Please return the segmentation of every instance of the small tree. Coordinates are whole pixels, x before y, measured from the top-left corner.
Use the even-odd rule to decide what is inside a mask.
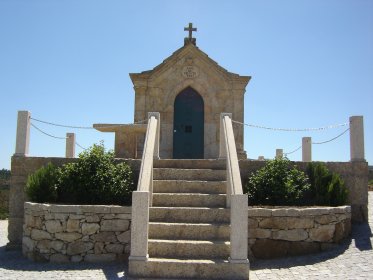
[[[344,182],[341,178],[340,175],[329,171],[324,163],[316,162],[308,163],[307,172],[311,185],[311,195],[313,199],[314,204],[319,205],[334,206],[338,206],[346,204],[348,195],[348,191],[344,184]]]
[[[28,197],[31,201],[40,203],[49,202],[56,202],[57,198],[57,178],[58,170],[53,164],[49,163],[46,166],[42,167],[32,174],[28,176],[26,187],[26,193]]]
[[[292,166],[290,162],[287,158],[282,159],[276,159],[268,161],[265,166],[250,176],[245,188],[248,195],[250,205],[304,205],[306,202],[306,194],[310,187],[307,176],[301,171]]]

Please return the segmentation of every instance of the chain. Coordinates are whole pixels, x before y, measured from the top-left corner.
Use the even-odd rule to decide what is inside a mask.
[[[33,124],[31,123],[29,124],[40,132],[50,137],[57,139],[67,139],[67,137],[60,137],[49,134],[45,132]]]
[[[312,142],[312,144],[318,145],[328,143],[334,140],[335,140],[343,135],[348,131],[351,129],[349,128],[347,129],[337,136],[328,140],[321,142]]]
[[[296,132],[305,131],[316,131],[325,130],[329,129],[336,128],[348,125],[348,122],[340,124],[332,125],[316,128],[303,128],[299,129],[295,128],[296,129],[286,128],[275,128],[263,126],[256,125],[252,124],[248,124],[237,121],[232,120],[233,123],[236,123],[250,127],[262,129],[278,131]]]
[[[284,153],[285,156],[286,154],[286,156],[296,152],[303,147],[301,146],[299,146],[299,147],[292,151],[287,153]]]

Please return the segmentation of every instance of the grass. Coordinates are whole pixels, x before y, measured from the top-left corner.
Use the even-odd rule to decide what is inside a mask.
[[[369,179],[368,185],[373,185],[373,179],[371,179],[370,181]]]

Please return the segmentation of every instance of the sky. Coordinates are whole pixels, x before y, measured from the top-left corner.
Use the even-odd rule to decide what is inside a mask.
[[[228,71],[252,77],[245,94],[245,123],[277,128],[314,128],[346,123],[350,116],[364,115],[365,143],[365,158],[373,166],[373,1],[369,0],[232,0],[228,1],[206,0],[112,1],[75,0],[0,0],[0,168],[10,169],[11,157],[15,150],[17,110],[29,110],[33,118],[55,123],[76,126],[91,126],[95,123],[132,123],[134,113],[134,89],[128,74],[152,69],[182,46],[187,33],[183,29],[191,21],[197,28],[197,46]],[[289,152],[299,147],[303,137],[312,137],[313,142],[327,141],[342,133],[348,127],[344,126],[324,131],[289,132],[259,129],[245,126],[244,143],[249,158],[256,159],[260,156],[273,159],[276,148]],[[108,150],[114,147],[114,134],[90,130],[61,128],[32,121],[35,126],[52,135],[62,137],[68,132],[75,132],[79,144],[84,148],[103,140]],[[318,161],[350,161],[349,132],[324,145],[312,145],[312,158]],[[31,127],[29,156],[60,157],[65,156],[65,140],[48,137]],[[288,155],[291,160],[300,161],[302,156],[300,150]]]

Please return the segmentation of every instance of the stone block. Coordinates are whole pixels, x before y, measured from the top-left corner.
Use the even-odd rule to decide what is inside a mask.
[[[98,255],[92,254],[87,254],[84,258],[85,261],[88,262],[95,262],[93,263],[100,262],[98,263],[105,262],[111,262],[116,260],[116,254],[112,253],[108,253],[110,254],[102,254]]]
[[[117,242],[117,240],[116,236],[114,232],[102,232],[95,234],[91,236],[91,239],[95,241],[96,242]]]
[[[257,228],[258,226],[258,220],[254,218],[248,218],[248,226],[249,230],[251,228]]]
[[[100,217],[97,215],[90,215],[86,216],[86,222],[91,223],[96,223],[100,221]]]
[[[81,262],[83,259],[84,258],[80,255],[73,255],[75,256],[71,256],[71,262],[76,263]]]
[[[38,241],[41,240],[47,239],[51,240],[52,238],[52,237],[48,232],[41,230],[37,229],[33,229],[31,232],[31,239]]]
[[[122,243],[130,243],[131,233],[131,231],[129,230],[125,232],[118,235],[117,236],[118,241]]]
[[[336,224],[335,225],[335,229],[334,233],[333,242],[339,243],[348,236],[349,236],[351,228],[351,223],[348,221],[343,221]]]
[[[92,213],[105,214],[110,213],[110,210],[111,206],[95,205],[83,205],[79,207],[81,207],[81,211],[86,212]]]
[[[77,214],[70,214],[69,217],[70,219],[77,220],[85,219],[86,217],[85,215]]]
[[[80,220],[74,219],[69,218],[67,221],[66,227],[66,231],[69,232],[79,232],[80,226]]]
[[[320,252],[321,248],[320,247],[320,243],[316,242],[303,242],[299,241],[301,242],[290,242],[289,252],[287,253],[291,256],[294,256],[307,254],[311,254]]]
[[[35,246],[35,241],[28,237],[23,237],[22,242],[22,244],[23,248],[27,250],[28,251],[33,251]]]
[[[55,236],[57,239],[68,242],[72,242],[77,240],[81,238],[82,236],[82,235],[78,233],[73,232],[71,233],[56,233]]]
[[[68,243],[67,250],[67,255],[75,255],[79,254],[84,253],[90,250],[94,247],[93,243],[89,242],[76,241],[69,244]]]
[[[308,234],[306,230],[302,229],[293,229],[291,230],[284,230],[274,231],[272,234],[273,239],[277,239],[289,241],[302,241],[307,239],[308,238]]]
[[[94,253],[97,254],[102,254],[104,251],[105,244],[102,242],[96,242],[94,246]]]
[[[95,233],[99,230],[100,226],[96,223],[83,223],[82,226],[82,234],[85,235],[90,235]]]
[[[272,216],[275,217],[287,217],[291,216],[295,217],[300,215],[300,210],[292,208],[284,208],[282,209],[273,209],[272,212]]]
[[[69,262],[69,256],[62,254],[52,254],[50,257],[50,262],[55,263],[65,263]]]
[[[248,216],[251,217],[269,217],[273,214],[272,213],[271,209],[259,208],[249,208],[248,211]]]
[[[314,226],[314,222],[313,219],[309,218],[298,218],[288,217],[286,220],[288,229],[306,229],[311,228]]]
[[[248,238],[270,238],[271,236],[271,230],[267,229],[255,228],[249,228],[248,231]]]
[[[132,215],[131,213],[128,213],[124,214],[119,214],[115,215],[115,219],[131,220],[132,216]]]
[[[309,234],[309,236],[313,241],[326,242],[332,241],[334,234],[335,229],[335,225],[323,225],[316,228],[310,229]]]
[[[129,229],[129,221],[127,220],[105,220],[101,222],[101,231],[125,231]]]
[[[337,221],[337,219],[335,215],[330,214],[328,215],[324,215],[316,217],[315,218],[315,222],[320,223],[318,224],[324,225],[332,223]]]
[[[286,218],[276,217],[272,217],[270,218],[266,218],[259,222],[259,226],[260,228],[273,229],[287,229]]]
[[[46,228],[49,233],[53,233],[62,232],[63,230],[63,228],[61,222],[58,220],[49,220],[45,222],[45,224]]]
[[[120,244],[109,244],[105,246],[105,250],[109,253],[122,254],[124,250],[124,245]]]
[[[24,222],[26,226],[38,229],[42,229],[42,221],[40,217],[36,217],[31,215],[25,215]]]
[[[255,257],[259,259],[269,259],[274,258],[283,257],[287,255],[289,250],[290,244],[288,241],[277,240],[265,239],[258,239],[255,243],[251,248],[251,250]]]

